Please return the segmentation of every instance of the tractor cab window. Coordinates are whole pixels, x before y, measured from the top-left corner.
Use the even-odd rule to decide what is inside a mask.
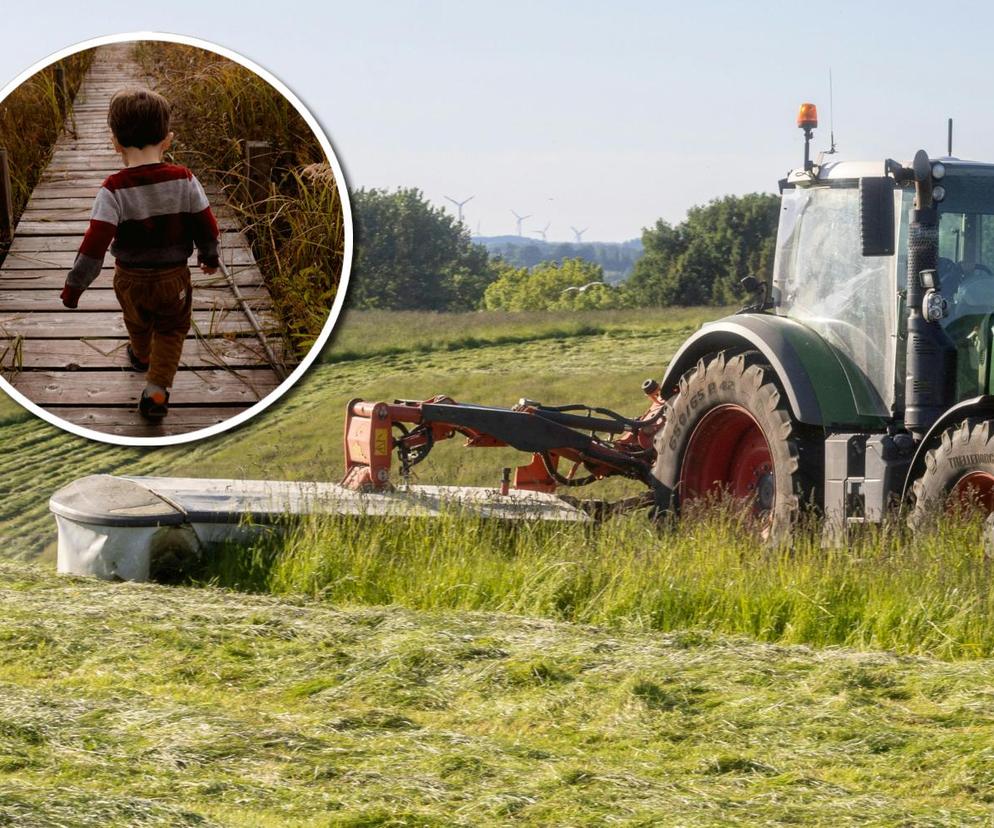
[[[987,386],[987,367],[990,344],[991,315],[994,311],[994,183],[994,177],[981,170],[975,169],[966,172],[950,171],[945,180],[946,197],[939,203],[939,246],[938,273],[941,291],[948,304],[948,315],[942,322],[957,350],[957,399],[982,393]]]
[[[984,316],[994,310],[994,214],[942,211],[940,219],[938,276],[942,293],[949,305],[949,314],[944,323],[947,328],[968,317]]]
[[[858,187],[854,186],[813,187],[785,190],[778,235],[774,280],[774,294],[779,313],[796,319],[816,331],[832,345],[848,356],[852,364],[862,372],[875,394],[864,413],[886,416],[894,397],[897,305],[893,257],[863,257],[861,248]]]

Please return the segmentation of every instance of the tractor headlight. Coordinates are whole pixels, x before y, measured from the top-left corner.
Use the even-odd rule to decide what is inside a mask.
[[[930,322],[937,322],[946,317],[948,310],[947,302],[940,292],[930,288],[925,294],[923,298],[922,313],[925,319]]]
[[[933,200],[936,202],[940,202],[944,200],[946,192],[944,186],[938,185],[933,188]]]
[[[943,178],[945,174],[945,166],[940,162],[936,162],[932,167],[932,177],[937,180],[939,180]]]

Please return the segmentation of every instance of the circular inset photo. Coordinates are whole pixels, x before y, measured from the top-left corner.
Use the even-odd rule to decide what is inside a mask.
[[[102,38],[77,45],[39,63],[0,91],[0,386],[27,409],[70,432],[106,442],[135,445],[173,444],[212,435],[245,421],[281,396],[306,370],[330,334],[344,301],[352,252],[351,212],[341,167],[317,120],[279,80],[249,61],[221,47],[181,36],[146,33]]]

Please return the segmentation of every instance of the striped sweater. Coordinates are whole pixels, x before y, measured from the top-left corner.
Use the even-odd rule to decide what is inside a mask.
[[[154,163],[124,169],[107,177],[97,194],[88,227],[66,282],[67,287],[82,291],[99,276],[107,248],[121,265],[134,268],[166,268],[184,264],[197,247],[199,263],[209,267],[218,267],[218,227],[201,184],[188,168],[178,165],[163,163]]]

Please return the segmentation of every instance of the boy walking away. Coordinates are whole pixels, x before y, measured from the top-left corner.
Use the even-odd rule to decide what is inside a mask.
[[[180,360],[184,341],[191,325],[192,289],[188,260],[196,246],[200,269],[210,275],[218,269],[218,227],[201,184],[188,168],[161,160],[172,142],[169,104],[163,97],[145,88],[121,90],[110,101],[108,117],[114,148],[121,155],[125,168],[105,179],[93,205],[90,222],[61,294],[64,306],[75,309],[83,292],[99,275],[108,246],[116,261],[113,285],[129,335],[127,354],[133,370],[147,373],[147,384],[139,400],[139,414],[151,421],[159,421],[167,414],[170,391]]]

